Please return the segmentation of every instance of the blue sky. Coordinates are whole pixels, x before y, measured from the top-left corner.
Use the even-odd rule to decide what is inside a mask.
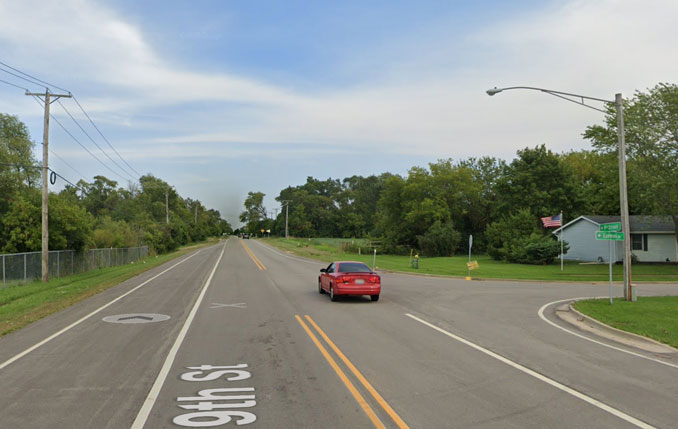
[[[115,148],[140,174],[151,173],[173,185],[184,197],[197,198],[235,224],[247,191],[263,191],[269,211],[277,207],[274,197],[285,187],[303,184],[308,176],[324,179],[391,172],[405,175],[408,169],[441,159],[490,155],[510,160],[518,149],[543,143],[556,152],[589,147],[580,137],[586,126],[603,120],[600,114],[533,91],[512,91],[489,98],[484,91],[493,86],[530,85],[612,99],[617,91],[627,95],[662,82],[677,82],[678,5],[674,0],[640,2],[629,0],[513,1],[199,1],[185,2],[114,0],[59,0],[0,1],[0,61],[73,92]],[[93,159],[53,122],[49,146],[69,164],[51,156],[52,167],[73,182],[102,174],[124,185],[131,177],[121,171],[118,177]],[[0,83],[0,112],[15,114],[28,125],[34,140],[40,144],[42,133],[42,110],[18,89]],[[52,111],[80,141],[105,162],[111,164],[77,128],[57,104]],[[0,71],[0,78],[23,86],[22,82]],[[62,101],[73,115],[79,110],[71,100]]]

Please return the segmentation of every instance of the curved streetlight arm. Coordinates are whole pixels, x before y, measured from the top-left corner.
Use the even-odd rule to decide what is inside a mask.
[[[535,87],[523,86],[515,86],[513,87],[487,89],[486,93],[491,96],[506,90],[519,89],[524,89],[540,91],[574,103],[603,113],[607,113],[607,111],[592,106],[585,103],[584,100],[586,99],[614,105],[615,101],[608,100],[592,97],[547,89]],[[580,101],[576,100],[572,98],[582,99]]]
[[[492,96],[502,91],[514,89],[524,89],[540,91],[606,114],[609,112],[586,104],[583,100],[592,100],[615,106],[617,117],[618,150],[619,158],[620,210],[622,226],[622,230],[625,234],[624,239],[624,296],[629,301],[633,300],[633,290],[631,282],[631,267],[632,263],[629,216],[627,187],[626,176],[626,164],[623,107],[622,93],[616,93],[614,101],[564,92],[535,87],[523,86],[516,86],[512,87],[500,88],[495,87],[486,91],[488,95]]]

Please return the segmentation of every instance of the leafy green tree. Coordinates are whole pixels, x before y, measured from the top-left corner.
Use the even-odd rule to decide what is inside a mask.
[[[455,254],[461,239],[461,234],[454,229],[451,222],[443,223],[440,221],[436,221],[425,234],[417,236],[418,244],[423,255],[430,256],[452,256]]]
[[[2,228],[1,233],[2,252],[7,253],[28,252],[40,250],[42,241],[41,224],[41,215],[40,194],[37,189],[32,192],[28,191],[24,193],[26,195],[16,195],[12,200],[8,211],[4,214],[0,220]]]
[[[624,101],[624,114],[625,132],[629,162],[628,180],[629,184],[629,211],[672,216],[675,228],[676,239],[678,240],[678,158],[678,85],[665,83],[661,83],[645,92],[637,91],[632,98]],[[617,119],[615,109],[609,107],[604,125],[596,125],[588,127],[583,136],[591,141],[595,149],[603,153],[615,153],[617,149]]]
[[[240,221],[246,223],[246,230],[251,233],[258,232],[262,223],[266,218],[266,210],[263,204],[264,193],[260,192],[248,192],[248,195],[244,202],[245,210],[239,216]]]
[[[27,127],[15,116],[0,113],[0,217],[9,210],[11,201],[21,192],[26,189],[37,186],[41,175],[40,169],[36,168],[36,161],[33,155],[34,144],[31,140]]]
[[[579,213],[571,213],[570,219],[582,214],[599,215],[614,215],[619,213],[618,161],[615,153],[603,153],[596,151],[580,150],[582,151],[573,151],[560,155],[561,159],[573,171],[576,178],[575,192],[581,196],[583,203]]]
[[[498,215],[514,213],[526,207],[535,219],[549,215],[554,215],[562,212],[566,215],[580,213],[583,204],[581,196],[577,193],[575,173],[559,157],[542,145],[533,149],[527,148],[517,151],[518,157],[505,168],[504,173],[498,180],[495,188],[498,199],[497,210]]]
[[[94,217],[82,206],[70,204],[70,201],[58,194],[49,194],[49,248],[52,250],[82,250],[89,247],[92,242],[92,236],[94,221]]]
[[[490,224],[487,229],[488,253],[493,259],[510,262],[530,264],[549,264],[560,254],[560,243],[549,233],[543,234],[534,217],[527,207]],[[567,246],[565,241],[563,248],[566,254]]]

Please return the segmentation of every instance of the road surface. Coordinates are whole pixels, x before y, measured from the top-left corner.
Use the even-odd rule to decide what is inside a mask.
[[[464,280],[383,273],[381,301],[372,303],[368,297],[352,297],[333,302],[317,291],[317,273],[325,264],[288,255],[258,241],[232,238],[217,245],[193,252],[0,339],[0,428],[169,428],[194,427],[327,428],[573,428],[677,427],[678,417],[678,355],[653,354],[577,332],[554,316],[557,300],[607,294],[607,285]],[[678,294],[676,285],[640,285],[639,295]]]

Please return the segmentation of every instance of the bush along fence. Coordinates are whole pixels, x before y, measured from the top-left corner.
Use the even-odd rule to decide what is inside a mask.
[[[49,277],[60,277],[98,269],[123,265],[138,261],[148,256],[149,250],[147,246],[142,247],[91,249],[80,252],[71,250],[49,251]],[[42,277],[42,265],[41,252],[28,252],[26,253],[4,254],[0,255],[0,261],[2,273],[2,287],[24,284]]]

